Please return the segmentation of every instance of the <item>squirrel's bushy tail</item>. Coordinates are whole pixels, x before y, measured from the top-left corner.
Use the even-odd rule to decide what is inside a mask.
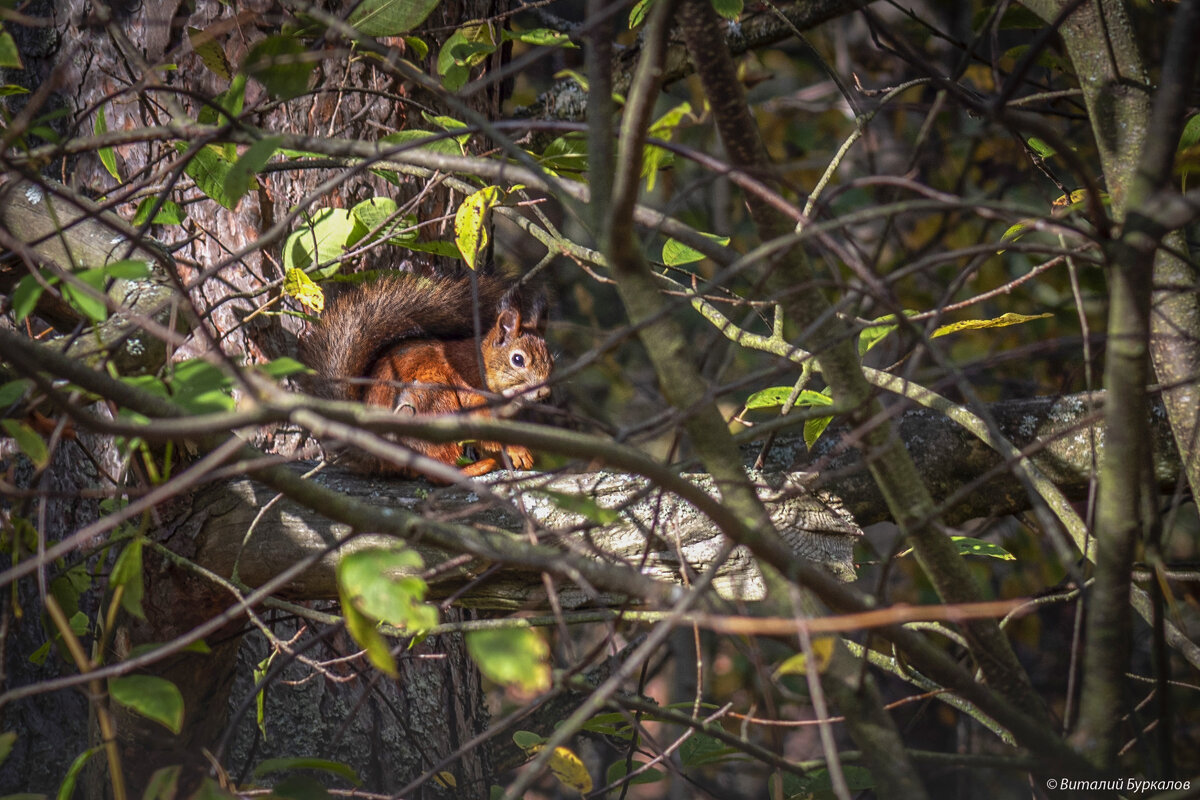
[[[318,373],[311,381],[311,392],[321,397],[338,400],[357,400],[362,398],[362,386],[355,384],[355,380],[367,376],[380,356],[401,341],[428,339],[450,340],[475,337],[477,331],[475,320],[476,299],[469,277],[454,279],[429,279],[410,273],[398,272],[393,275],[358,287],[337,297],[324,312],[319,322],[301,343],[301,359]],[[510,288],[504,280],[479,275],[476,279],[478,289],[479,333],[486,333],[495,322],[499,308]]]

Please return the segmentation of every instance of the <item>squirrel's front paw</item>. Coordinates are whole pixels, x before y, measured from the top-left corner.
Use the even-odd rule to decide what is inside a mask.
[[[514,469],[524,470],[532,467],[534,460],[533,455],[529,449],[523,446],[517,445],[506,445],[504,449],[506,454],[511,461]]]

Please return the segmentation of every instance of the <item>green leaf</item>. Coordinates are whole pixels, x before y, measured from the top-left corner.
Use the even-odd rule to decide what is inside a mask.
[[[39,299],[45,288],[35,275],[30,274],[24,277],[19,281],[12,295],[12,307],[16,321],[20,322],[30,315],[34,310]],[[54,283],[52,279],[49,283]]]
[[[629,28],[632,29],[642,24],[649,10],[651,4],[655,0],[638,0],[630,11],[629,18]]]
[[[788,798],[834,798],[831,776],[826,768],[816,769],[802,777],[786,772],[783,777],[783,795]],[[842,772],[851,792],[861,792],[872,788],[876,785],[873,777],[869,770],[854,765],[842,764]]]
[[[832,416],[808,419],[804,424],[803,433],[806,447],[810,450],[832,421]]]
[[[121,606],[128,613],[140,619],[146,619],[142,604],[144,593],[143,559],[142,558],[143,542],[142,538],[134,538],[123,548],[114,565],[109,581],[111,587],[124,586],[124,591],[121,598]]]
[[[673,165],[674,161],[674,154],[666,149],[652,145],[647,145],[644,151],[643,158],[642,178],[646,179],[648,192],[653,190],[656,184],[658,172]]]
[[[587,78],[578,71],[569,69],[563,69],[556,72],[553,76],[556,80],[565,79],[571,79],[585,92],[589,91],[589,86]],[[614,98],[621,98],[618,94],[614,93]]]
[[[170,200],[164,200],[161,204],[153,219],[151,224],[164,225],[171,225],[180,224],[186,216],[184,209],[178,204]],[[156,204],[157,198],[144,198],[139,204],[135,212],[132,224],[139,227],[145,224],[149,220],[149,216]]]
[[[0,386],[0,413],[11,408],[17,403],[23,399],[26,394],[33,386],[33,381],[30,379],[17,379],[6,383]]]
[[[588,152],[586,136],[581,133],[569,133],[552,141],[538,158],[539,164],[553,170],[581,172],[586,171],[588,166]]]
[[[543,488],[535,491],[548,497],[559,508],[572,513],[581,515],[590,521],[603,526],[610,525],[620,520],[620,513],[614,509],[602,507],[592,499],[583,495],[572,494]]]
[[[254,183],[254,177],[278,151],[283,138],[278,136],[270,136],[259,140],[245,150],[228,171],[225,177],[224,188],[225,193],[235,204],[244,196]]]
[[[457,91],[469,80],[470,69],[483,61],[495,51],[497,44],[493,38],[491,27],[485,24],[475,24],[464,26],[455,31],[446,41],[439,52],[437,60],[437,72],[442,77],[443,86],[449,91]]]
[[[881,341],[898,328],[898,323],[885,321],[895,319],[894,315],[877,318],[876,322],[884,321],[884,324],[876,324],[863,329],[860,333],[857,348],[859,356],[864,355]]]
[[[743,0],[712,0],[713,7],[719,15],[731,21],[736,21],[741,14],[743,9]]]
[[[259,42],[251,49],[242,65],[243,72],[260,82],[271,96],[280,100],[289,100],[306,92],[310,78],[316,66],[316,62],[309,58],[307,45],[297,37],[283,34],[275,34]]]
[[[0,67],[16,69],[20,70],[24,69],[22,61],[17,47],[15,41],[9,32],[0,27]]]
[[[106,319],[108,315],[108,310],[104,300],[104,286],[107,279],[103,268],[97,268],[80,271],[74,274],[75,278],[95,292],[90,292],[84,288],[68,282],[62,283],[62,290],[63,296],[70,306],[95,323]]]
[[[418,222],[415,214],[398,215],[398,204],[389,197],[373,197],[358,203],[351,209],[351,213],[361,230],[358,234],[360,238],[372,232],[371,241],[387,238],[390,243],[402,246],[406,245],[417,236],[416,226]]]
[[[265,679],[272,663],[278,651],[272,650],[267,656],[256,664],[252,671],[252,680],[254,685],[260,687],[255,694],[256,716],[256,723],[264,742],[268,739],[265,721],[265,705],[267,685]]]
[[[539,693],[548,690],[551,685],[550,653],[548,645],[536,631],[529,628],[505,628],[488,630],[468,631],[465,635],[468,652],[485,676],[497,683],[518,688],[527,693]]]
[[[408,32],[420,25],[437,5],[438,0],[362,0],[347,19],[348,23],[365,36],[379,37],[394,36]]]
[[[237,200],[229,196],[225,190],[225,181],[233,163],[226,155],[223,149],[214,145],[205,145],[192,155],[184,169],[185,173],[194,180],[198,188],[207,196],[227,209],[233,210],[237,204]],[[181,142],[176,144],[177,151],[184,153],[187,149],[187,145]]]
[[[502,40],[507,41],[519,41],[530,45],[541,46],[579,48],[568,35],[560,31],[544,28],[521,31],[512,31],[506,30],[502,32]]]
[[[354,206],[350,210],[356,221],[369,231],[379,228],[386,223],[395,224],[393,218],[398,214],[398,205],[393,199],[383,196],[376,196],[360,202]]]
[[[489,241],[490,212],[493,207],[501,202],[504,194],[498,186],[489,186],[478,190],[467,197],[459,207],[455,217],[456,245],[470,269],[477,269],[479,257],[486,252]]]
[[[148,278],[151,274],[151,267],[146,261],[138,259],[124,259],[106,265],[100,269],[106,277],[115,279],[128,280],[142,280]]]
[[[57,132],[51,127],[47,125],[34,125],[29,129],[29,133],[33,136],[43,139],[44,141],[57,144],[61,142],[61,138]]]
[[[662,139],[670,139],[683,121],[692,114],[692,107],[687,101],[674,106],[652,123],[648,132],[650,136]]]
[[[859,337],[858,346],[858,352],[860,356],[864,355],[892,332],[898,328],[895,315],[889,314],[877,318],[872,321],[876,324],[864,328]],[[906,317],[910,317],[919,313],[912,310],[905,310],[901,313]]]
[[[680,124],[692,111],[690,104],[685,102],[677,105],[669,110],[653,123],[648,132],[649,136],[669,141]],[[642,177],[647,180],[647,190],[652,191],[655,184],[657,171],[671,165],[674,159],[674,154],[663,148],[653,145],[647,145],[644,150],[643,158]]]
[[[1026,144],[1040,157],[1044,159],[1048,159],[1056,155],[1056,150],[1042,139],[1035,137],[1030,137],[1026,140]]]
[[[685,740],[678,750],[682,765],[686,768],[692,768],[703,765],[717,763],[727,760],[729,756],[736,754],[740,751],[725,745],[718,740],[705,734],[697,733]]]
[[[141,376],[124,376],[120,378],[121,381],[136,389],[150,393],[158,397],[165,398],[170,398],[170,393],[165,383],[156,377],[151,375],[143,375]]]
[[[244,106],[247,77],[244,73],[238,72],[234,76],[228,89],[212,98],[211,102],[204,104],[198,114],[198,122],[208,125],[219,125],[234,121],[241,116]],[[231,142],[221,145],[214,145],[231,164],[236,158],[237,154],[236,145]]]
[[[1182,132],[1176,155],[1177,159],[1176,168],[1181,176],[1181,191],[1186,191],[1188,177],[1191,173],[1200,171],[1200,135],[1200,114],[1196,114],[1187,120]]]
[[[0,97],[25,94],[29,94],[30,90],[25,87],[13,84],[7,84],[0,86]]]
[[[1176,151],[1180,151],[1200,143],[1200,114],[1196,114],[1188,119],[1182,131],[1179,145]]]
[[[312,369],[293,358],[284,356],[258,366],[258,369],[273,379],[277,379],[296,374],[313,373]]]
[[[57,800],[69,800],[73,797],[78,779],[82,771],[91,757],[105,748],[102,744],[82,752],[73,760],[66,773],[56,796]]]
[[[1016,557],[1001,547],[993,543],[973,538],[962,536],[952,536],[951,538],[961,555],[967,556],[971,555],[989,557],[1007,561],[1015,561]]]
[[[59,604],[65,614],[72,617],[79,612],[79,600],[90,588],[92,583],[90,573],[83,567],[78,565],[69,569],[64,573],[57,576],[51,581],[50,588],[51,594]]]
[[[423,602],[427,587],[426,582],[415,574],[422,568],[421,558],[416,552],[404,547],[394,548],[374,548],[348,554],[339,561],[337,568],[339,594],[347,627],[353,638],[366,650],[369,660],[380,670],[393,677],[398,674],[389,646],[375,624],[380,621],[415,631],[427,630],[437,624],[437,610]]]
[[[134,646],[130,651],[129,657],[132,658],[147,654],[166,646],[163,642],[148,642]],[[212,651],[205,641],[201,639],[190,643],[181,649],[180,652],[190,652],[200,654],[210,654]]]
[[[120,178],[117,169],[114,151],[112,147],[102,147],[97,152],[99,157],[103,165],[112,177],[119,180]],[[97,109],[97,114],[94,126],[94,132],[97,136],[108,132],[108,129],[103,105]]]
[[[415,240],[405,244],[406,248],[413,251],[425,252],[448,258],[461,259],[462,257],[456,245],[451,242],[437,240],[432,241]]]
[[[668,266],[679,266],[700,261],[707,257],[702,253],[670,237],[663,245],[662,262]],[[723,246],[727,246],[731,238],[702,232],[703,236],[712,240]]]
[[[423,61],[428,55],[430,49],[428,44],[421,38],[413,36],[403,38],[406,46],[411,49],[417,61]],[[436,0],[432,1],[436,4]]]
[[[43,666],[48,658],[52,648],[52,642],[47,641],[37,648],[29,657],[30,663],[39,666]]]
[[[285,778],[273,786],[269,797],[273,800],[329,800],[331,796],[323,784],[316,779],[305,775],[292,775]]]
[[[425,120],[434,125],[441,128],[446,132],[465,131],[465,132],[454,137],[457,142],[464,147],[468,141],[471,135],[468,125],[460,120],[446,115],[435,115],[423,110],[422,115]]]
[[[958,553],[963,556],[974,555],[994,558],[1007,561],[1016,561],[1015,557],[1001,547],[992,543],[981,540],[963,536],[952,536],[950,537],[956,548]],[[910,548],[897,554],[897,557],[904,557],[909,555],[914,551]]]
[[[321,771],[342,777],[356,786],[360,786],[362,781],[353,768],[343,763],[331,760],[311,757],[288,757],[268,759],[261,762],[255,767],[253,774],[256,779],[278,772],[304,769]]]
[[[340,260],[346,249],[356,241],[355,221],[348,210],[339,208],[323,208],[313,213],[306,223],[291,234],[285,244],[283,258],[285,269],[305,269],[316,264],[328,264],[310,274],[316,280],[326,279],[337,273],[341,266]]]
[[[114,701],[151,720],[161,724],[175,734],[180,733],[182,727],[184,712],[183,698],[179,690],[173,683],[157,676],[145,675],[116,676],[108,681],[109,694]]]
[[[995,318],[987,319],[965,320],[941,326],[934,331],[930,338],[934,338],[966,330],[974,330],[1004,327],[1026,323],[1030,321],[1053,317],[1051,312],[1035,315],[1026,315],[1010,312]]]
[[[187,34],[193,49],[207,68],[226,81],[230,80],[233,71],[225,55],[223,48],[213,35],[203,30],[193,27],[187,27]]]
[[[239,800],[239,797],[235,796],[224,789],[215,781],[211,778],[205,777],[199,789],[187,798],[187,800]]]
[[[545,742],[545,738],[539,734],[535,732],[524,730],[516,730],[512,736],[512,741],[521,749],[527,751]]]
[[[372,664],[389,677],[398,678],[399,674],[387,641],[379,631],[376,623],[349,603],[343,600],[343,615],[347,629],[353,639],[363,648]]]
[[[745,404],[748,409],[756,409],[780,407],[784,405],[793,392],[793,387],[783,386],[778,386],[762,390],[753,394],[747,399]],[[810,390],[802,390],[799,395],[794,405],[798,407],[831,406],[833,402],[832,398],[825,394]]]
[[[25,423],[15,419],[2,419],[0,424],[8,435],[14,439],[21,452],[31,461],[38,470],[44,469],[49,463],[49,452],[45,442],[40,435]]]
[[[337,569],[339,590],[344,607],[349,605],[372,619],[413,631],[427,630],[437,624],[437,609],[423,602],[428,586],[418,573],[423,569],[423,561],[415,550],[402,546],[393,548],[372,548],[348,554],[339,561]]]
[[[178,785],[182,767],[177,765],[160,768],[152,774],[141,800],[175,800],[178,790]]]
[[[1010,226],[1002,235],[1001,240],[1014,242],[1023,236],[1026,231],[1036,221],[1028,218],[1019,221]],[[1003,248],[997,250],[997,254],[1003,254],[1006,250]]]
[[[217,367],[201,359],[197,358],[175,364],[170,384],[173,400],[185,409],[196,414],[230,411],[235,405],[231,392],[233,381]]]
[[[11,731],[7,731],[0,735],[0,766],[4,763],[10,755],[18,737],[16,733]]]
[[[469,136],[450,136],[440,135],[433,132],[416,129],[409,129],[384,136],[380,140],[381,144],[404,145],[412,144],[423,149],[447,155],[464,155],[463,143]]]

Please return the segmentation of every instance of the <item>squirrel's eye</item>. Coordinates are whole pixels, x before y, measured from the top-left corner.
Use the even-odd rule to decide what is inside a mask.
[[[524,368],[525,364],[525,357],[523,353],[518,351],[511,354],[511,363],[518,368]]]

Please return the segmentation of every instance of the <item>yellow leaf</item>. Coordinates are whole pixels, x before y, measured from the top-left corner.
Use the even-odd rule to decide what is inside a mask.
[[[586,767],[575,753],[567,747],[559,746],[554,749],[549,761],[550,769],[562,784],[576,790],[581,794],[586,794],[592,792],[593,784]],[[534,755],[542,749],[542,745],[537,745],[526,751]]]
[[[434,781],[439,787],[452,789],[457,787],[455,776],[450,771],[440,771],[434,775]]]
[[[1064,195],[1057,198],[1052,202],[1052,210],[1063,210],[1085,201],[1087,194],[1087,189],[1078,189],[1073,191],[1068,195]]]
[[[286,271],[283,287],[285,295],[295,298],[306,308],[314,313],[319,313],[323,311],[325,299],[323,291],[302,269],[292,268]]]
[[[501,201],[503,193],[498,186],[489,186],[476,191],[465,199],[456,212],[455,221],[456,245],[468,265],[472,269],[476,269],[478,256],[487,250],[489,239],[488,230],[491,209]]]
[[[931,338],[937,337],[965,330],[972,330],[1003,327],[1020,324],[1034,320],[1052,317],[1052,313],[1045,313],[1037,315],[1025,315],[1009,312],[996,318],[984,320],[964,320],[942,326],[935,330]]]
[[[232,76],[232,70],[222,47],[216,40],[213,34],[197,28],[189,27],[187,33],[193,49],[209,69],[223,79],[230,80]]]
[[[817,662],[817,673],[823,673],[829,665],[834,651],[835,641],[834,637],[827,636],[813,638],[811,643],[813,652]],[[775,671],[775,678],[790,674],[807,675],[807,660],[805,652],[800,652],[786,659]]]

